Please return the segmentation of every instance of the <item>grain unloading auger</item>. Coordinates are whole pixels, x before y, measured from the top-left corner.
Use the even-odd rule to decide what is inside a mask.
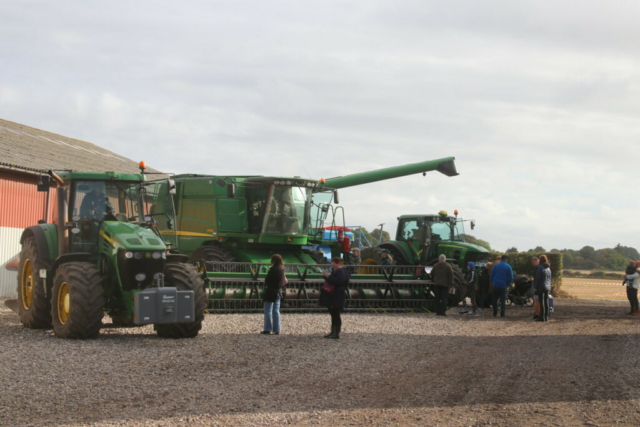
[[[440,159],[326,179],[316,180],[294,177],[226,176],[186,174],[174,177],[177,189],[174,199],[177,209],[177,246],[205,271],[210,311],[253,311],[262,309],[263,282],[272,254],[281,254],[286,265],[289,284],[283,310],[318,310],[317,302],[320,287],[324,281],[321,268],[328,267],[325,256],[343,256],[348,262],[349,240],[344,235],[344,211],[337,203],[337,190],[343,188],[420,173],[438,171],[448,176],[457,176],[454,157]],[[369,309],[377,307],[387,310],[421,308],[431,299],[431,283],[423,272],[411,266],[396,266],[369,268],[350,266],[353,271],[347,309]],[[312,248],[320,245],[329,247],[332,254],[324,254]],[[327,228],[332,229],[328,241],[324,234]]]

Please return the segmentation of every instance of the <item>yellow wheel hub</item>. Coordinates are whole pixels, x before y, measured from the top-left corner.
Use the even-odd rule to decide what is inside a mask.
[[[24,309],[27,310],[31,307],[33,300],[34,289],[35,283],[33,267],[32,262],[28,259],[24,261],[21,273],[20,282],[20,288],[22,304]]]
[[[378,268],[374,268],[360,267],[358,273],[359,274],[377,274],[378,272]],[[361,262],[361,265],[368,265],[366,266],[374,265],[378,265],[374,259],[369,258]]]
[[[69,289],[67,283],[63,282],[60,286],[59,291],[57,297],[57,307],[58,319],[61,324],[66,324],[69,316],[70,308],[70,300]]]

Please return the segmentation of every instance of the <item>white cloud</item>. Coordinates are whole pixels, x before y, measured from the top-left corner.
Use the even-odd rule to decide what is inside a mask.
[[[477,220],[476,236],[499,248],[610,246],[617,244],[639,247],[640,224],[632,220],[639,204],[628,194],[635,180],[633,152],[640,135],[640,81],[636,49],[640,39],[635,20],[640,8],[635,2],[467,2],[432,1],[407,3],[379,2],[192,2],[188,8],[174,2],[136,3],[116,1],[98,5],[71,0],[49,4],[25,2],[7,3],[0,18],[0,58],[11,67],[0,68],[0,101],[2,118],[92,142],[164,171],[232,174],[297,175],[321,178],[455,155],[461,176],[450,178],[434,173],[343,190],[341,198],[350,224],[395,226],[395,218],[402,214],[459,209],[462,216]]]

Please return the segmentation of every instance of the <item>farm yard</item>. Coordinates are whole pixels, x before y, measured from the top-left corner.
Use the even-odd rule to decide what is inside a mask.
[[[0,310],[0,333],[2,337],[0,377],[0,416],[3,425],[110,426],[229,425],[505,425],[640,425],[640,369],[637,352],[640,318],[625,315],[627,302],[604,300],[556,299],[555,312],[546,325],[531,321],[532,308],[510,307],[505,319],[495,319],[484,309],[477,319],[459,315],[451,308],[446,318],[435,318],[432,314],[344,315],[344,332],[341,340],[323,340],[330,320],[326,314],[283,314],[283,333],[278,336],[261,336],[261,314],[208,315],[196,339],[172,340],[158,338],[150,326],[129,329],[105,328],[97,339],[82,341],[57,339],[50,330],[29,330],[20,325],[17,315],[3,306]]]

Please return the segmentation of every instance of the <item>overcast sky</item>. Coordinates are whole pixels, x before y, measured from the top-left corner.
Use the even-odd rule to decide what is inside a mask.
[[[463,217],[477,220],[473,236],[489,241],[495,249],[564,248],[632,246],[640,249],[638,141],[640,137],[640,3],[633,1],[300,1],[54,1],[3,1],[0,16],[0,118],[91,142],[162,171],[180,173],[283,175],[324,178],[454,155],[460,175],[451,179],[436,172],[357,187],[340,192],[348,224],[395,229],[397,215],[459,210]]]

